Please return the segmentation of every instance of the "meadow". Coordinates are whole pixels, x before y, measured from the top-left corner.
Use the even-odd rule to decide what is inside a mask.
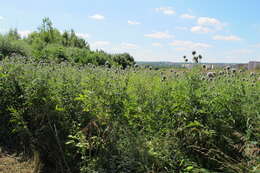
[[[70,173],[74,172],[87,173],[125,173],[129,172],[142,173],[207,173],[214,172],[237,173],[258,173],[260,165],[259,149],[260,133],[260,73],[247,71],[215,69],[213,76],[199,64],[195,68],[179,70],[171,69],[156,70],[137,66],[124,68],[117,66],[108,67],[89,64],[79,64],[64,62],[39,62],[34,59],[17,56],[1,60],[0,70],[0,146],[6,150],[17,153],[22,153],[24,158],[34,158],[34,172],[53,173]]]

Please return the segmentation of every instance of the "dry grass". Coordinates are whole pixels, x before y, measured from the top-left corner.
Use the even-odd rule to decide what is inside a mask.
[[[22,160],[18,157],[12,156],[5,154],[4,154],[0,152],[0,173],[32,173],[33,171],[33,162],[31,161],[20,161]]]

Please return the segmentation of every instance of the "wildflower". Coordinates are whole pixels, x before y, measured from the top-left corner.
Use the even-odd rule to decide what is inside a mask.
[[[208,78],[212,78],[217,74],[214,72],[208,72],[207,75]]]
[[[105,63],[105,67],[110,68],[111,68],[111,64],[107,61]]]
[[[225,72],[221,71],[220,70],[219,75],[224,75],[224,73]]]
[[[167,78],[168,77],[164,76],[162,78],[162,82],[164,82]]]
[[[213,81],[213,78],[208,78],[208,81]]]
[[[234,68],[232,68],[231,71],[232,73],[236,73],[236,69]]]
[[[224,70],[228,71],[232,68],[230,66],[226,66],[224,69]]]
[[[256,75],[255,72],[251,72],[250,75],[252,77],[254,77]]]

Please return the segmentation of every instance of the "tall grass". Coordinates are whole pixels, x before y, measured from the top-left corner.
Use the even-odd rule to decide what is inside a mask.
[[[36,158],[35,172],[79,172],[83,173],[96,172],[193,172],[254,172],[259,166],[260,116],[260,82],[256,80],[259,76],[251,76],[246,72],[239,74],[228,74],[210,79],[199,68],[184,72],[155,71],[147,69],[133,68],[123,70],[112,68],[81,66],[69,64],[36,63],[29,59],[18,59],[7,59],[1,62],[0,71],[0,139],[1,145],[19,152],[23,152]]]

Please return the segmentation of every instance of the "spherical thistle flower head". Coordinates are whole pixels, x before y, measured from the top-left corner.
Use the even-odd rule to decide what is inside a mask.
[[[202,65],[203,69],[206,69],[207,66],[204,64]]]
[[[225,72],[221,71],[220,70],[219,75],[224,75],[224,73]]]
[[[161,81],[163,82],[166,81],[167,77],[165,76],[163,76]]]
[[[212,78],[215,77],[216,73],[215,75],[215,72],[208,72],[207,75],[208,78]]]
[[[104,66],[107,68],[111,68],[111,64],[107,61],[106,61]]]
[[[232,68],[230,66],[226,66],[224,69],[226,71],[228,71]]]
[[[236,69],[234,68],[232,68],[231,71],[232,73],[236,73]]]
[[[250,75],[252,77],[256,76],[256,73],[255,72],[251,72]]]

